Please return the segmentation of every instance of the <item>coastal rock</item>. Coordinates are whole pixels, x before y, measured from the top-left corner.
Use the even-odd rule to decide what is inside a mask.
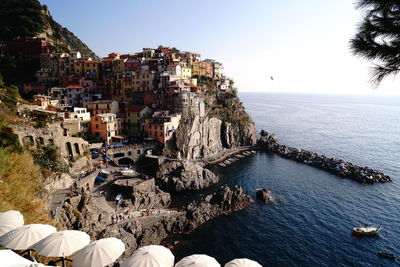
[[[222,136],[222,143],[224,147],[229,149],[236,148],[242,146],[251,146],[256,144],[257,137],[256,136],[256,130],[253,123],[246,123],[234,122],[224,121],[221,128]]]
[[[261,200],[267,203],[270,202],[274,201],[273,200],[272,192],[271,191],[264,188],[261,188],[256,190],[256,195],[257,199]]]
[[[110,224],[107,220],[111,214],[104,211],[97,206],[95,200],[89,193],[85,192],[79,196],[71,198],[64,202],[59,219],[65,228],[85,231],[90,235],[92,239],[97,239],[109,237],[115,237],[122,240],[126,246],[126,250],[120,259],[123,259],[131,255],[133,251],[142,246],[153,244],[160,244],[168,237],[177,234],[186,234],[194,230],[204,223],[221,215],[231,213],[237,211],[246,207],[253,202],[250,196],[244,193],[243,189],[237,186],[232,189],[226,186],[222,186],[213,194],[207,196],[197,202],[193,202],[185,207],[180,211],[174,211],[169,213],[144,217],[139,217],[129,218],[115,224]]]
[[[181,227],[183,231],[191,231],[195,229],[204,223],[220,215],[224,214],[228,214],[242,209],[250,205],[253,201],[249,195],[245,194],[242,188],[238,186],[232,189],[225,185],[220,187],[215,193],[207,196],[202,199],[198,202],[189,204],[186,208],[186,215],[184,223],[181,221]]]
[[[160,166],[157,175],[158,180],[160,183],[161,188],[169,192],[179,192],[187,190],[197,190],[208,187],[213,184],[218,183],[218,176],[209,170],[203,167],[199,163],[192,161],[187,160],[185,161],[174,161],[166,162]]]
[[[214,155],[222,150],[221,135],[221,120],[215,118],[195,116],[196,117],[187,117],[182,119],[178,128],[175,133],[176,140],[175,140],[177,149],[180,151],[182,158],[187,159],[202,159],[211,155]]]
[[[129,178],[117,179],[109,183],[113,190],[117,192],[123,193],[125,197],[129,197],[130,201],[128,205],[132,210],[148,209],[153,208],[161,208],[168,207],[171,203],[171,198],[170,194],[163,191],[158,188],[155,184],[155,178],[145,179],[141,177],[137,177],[135,178]]]
[[[378,182],[387,182],[392,181],[392,178],[377,170],[372,169],[368,167],[362,167],[340,159],[331,158],[312,152],[279,144],[276,137],[272,134],[271,135],[259,138],[257,145],[260,149],[266,151],[275,153],[279,156],[297,161],[317,168],[322,169],[342,177],[351,179],[361,183],[366,183],[370,184]]]

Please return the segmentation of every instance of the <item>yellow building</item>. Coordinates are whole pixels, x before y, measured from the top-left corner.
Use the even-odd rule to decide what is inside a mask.
[[[189,67],[182,67],[181,70],[181,79],[190,79],[192,76],[192,69]]]

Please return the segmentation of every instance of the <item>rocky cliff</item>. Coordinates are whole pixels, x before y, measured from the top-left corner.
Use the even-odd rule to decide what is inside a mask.
[[[205,95],[205,101],[207,104],[206,115],[202,117],[200,116],[188,116],[182,119],[173,139],[174,144],[169,146],[174,148],[179,152],[179,156],[184,159],[204,159],[212,157],[226,149],[231,149],[243,146],[251,146],[256,144],[257,135],[255,126],[236,94],[231,92],[219,92],[215,89]]]
[[[98,239],[108,237],[115,237],[120,239],[125,243],[126,249],[122,257],[123,258],[130,256],[133,251],[141,246],[152,244],[159,244],[168,237],[170,237],[175,234],[183,234],[188,233],[194,230],[204,223],[220,215],[227,214],[237,211],[246,207],[253,202],[250,196],[246,195],[241,187],[236,187],[232,189],[224,185],[215,193],[207,196],[195,203],[191,203],[180,211],[172,211],[169,213],[157,214],[146,217],[137,217],[124,220],[116,224],[109,224],[108,218],[110,214],[101,209],[96,205],[96,201],[93,196],[86,192],[81,195],[68,200],[63,205],[60,218],[61,222],[69,229],[73,229],[85,231],[94,239]]]
[[[157,178],[161,187],[165,190],[169,192],[179,192],[187,190],[198,190],[209,186],[218,182],[218,177],[214,173],[207,169],[197,162],[187,160],[183,161],[172,161],[166,162],[159,167],[157,174]]]
[[[210,186],[218,181],[218,177],[209,170],[204,168],[204,162],[221,158],[226,150],[233,149],[243,146],[252,146],[256,144],[257,135],[255,126],[250,117],[246,112],[235,91],[221,92],[215,89],[207,90],[204,100],[207,105],[206,112],[203,116],[199,115],[187,115],[181,119],[178,129],[176,130],[174,138],[169,142],[164,150],[164,155],[170,158],[174,158],[183,162],[169,161],[160,164],[157,176],[158,180],[163,188],[168,191],[198,190]]]

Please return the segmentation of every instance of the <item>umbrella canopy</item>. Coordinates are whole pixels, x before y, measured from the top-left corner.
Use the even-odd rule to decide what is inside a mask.
[[[73,261],[73,266],[79,267],[104,266],[112,263],[125,251],[125,247],[124,243],[120,240],[116,238],[112,237],[113,238],[106,238],[98,240],[93,242],[81,249],[76,252]]]
[[[217,262],[215,258],[202,254],[193,254],[195,255],[188,256],[179,261],[175,266],[176,267],[220,267],[220,264]]]
[[[24,221],[23,216],[19,211],[11,210],[10,211],[2,212],[0,214],[0,236],[16,228],[24,225]]]
[[[4,267],[50,267],[39,263],[33,262],[29,260],[22,257],[16,253],[11,250],[0,250],[0,258],[1,266]]]
[[[242,259],[235,259],[225,264],[224,267],[262,267],[262,265],[261,265],[255,261],[250,260],[245,258],[240,258]]]
[[[29,260],[22,257],[16,253],[11,250],[0,250],[0,258],[1,266],[6,267],[26,266],[28,266],[33,263],[33,262]]]
[[[162,246],[156,245],[151,245],[142,247],[137,250],[127,259],[119,266],[123,267],[173,267],[174,263],[174,256],[169,249]]]
[[[39,241],[51,234],[56,232],[56,228],[50,225],[40,224],[31,224],[23,226],[14,229],[1,236],[0,237],[0,245],[7,248],[18,250],[26,250],[34,244]]]
[[[52,234],[32,245],[30,248],[34,249],[38,254],[48,257],[66,257],[72,255],[72,254],[85,246],[90,243],[90,239],[89,235],[83,232],[75,230],[66,230],[58,232]]]

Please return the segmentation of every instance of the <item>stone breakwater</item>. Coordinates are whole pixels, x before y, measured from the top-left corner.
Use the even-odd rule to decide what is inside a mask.
[[[379,182],[388,182],[392,181],[392,178],[379,171],[366,167],[359,166],[340,159],[331,158],[309,151],[279,144],[275,135],[267,133],[266,131],[262,131],[261,136],[257,143],[258,149],[275,153],[281,157],[291,159],[332,173],[342,177],[351,179],[361,183],[373,184]]]

